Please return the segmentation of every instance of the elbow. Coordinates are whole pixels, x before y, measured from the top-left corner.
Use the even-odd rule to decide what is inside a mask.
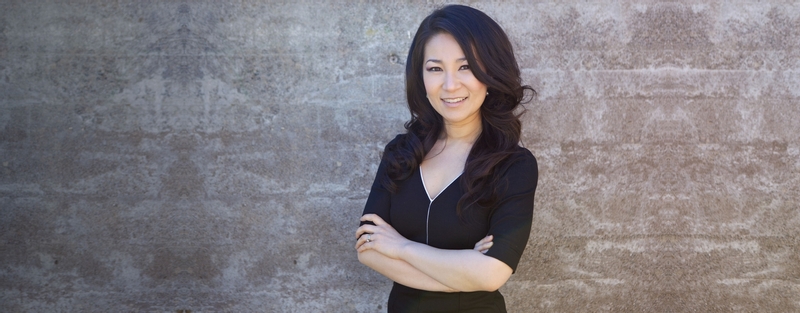
[[[485,291],[492,292],[496,291],[502,287],[507,281],[509,277],[493,277],[483,281],[477,289],[481,291]]]
[[[470,287],[459,290],[457,291],[466,292],[472,292],[479,291],[492,292],[496,291],[506,283],[507,279],[497,278],[485,278],[475,283]]]
[[[489,271],[486,272],[490,274],[482,279],[479,288],[484,291],[492,292],[496,291],[504,285],[509,279],[513,271],[508,265],[499,261],[495,260],[491,266],[493,268]]]
[[[485,291],[492,292],[496,291],[501,287],[504,285],[507,280],[502,280],[498,279],[485,283],[482,289]]]

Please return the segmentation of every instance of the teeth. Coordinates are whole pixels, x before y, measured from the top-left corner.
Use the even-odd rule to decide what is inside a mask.
[[[466,99],[466,97],[462,97],[462,98],[442,99],[445,102],[450,103],[454,103],[462,101],[465,99]]]

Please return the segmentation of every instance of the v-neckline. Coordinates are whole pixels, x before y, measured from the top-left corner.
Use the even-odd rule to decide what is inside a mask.
[[[424,177],[421,166],[420,165],[419,170],[420,177],[423,187],[423,188],[430,202],[432,202],[447,189],[450,188],[448,187],[463,174],[463,171],[460,173],[441,189],[438,194],[437,194],[433,197],[431,197],[427,187],[425,183]]]

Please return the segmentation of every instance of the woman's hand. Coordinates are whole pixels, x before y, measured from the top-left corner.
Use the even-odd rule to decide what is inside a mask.
[[[411,242],[398,233],[393,227],[376,214],[366,214],[361,217],[361,221],[369,221],[375,224],[373,225],[366,224],[359,227],[356,232],[357,243],[355,247],[359,253],[367,250],[372,249],[393,259],[400,259],[400,254],[403,248]]]
[[[475,250],[485,254],[488,252],[489,248],[491,248],[493,244],[493,237],[492,235],[488,235],[476,243],[473,250]]]

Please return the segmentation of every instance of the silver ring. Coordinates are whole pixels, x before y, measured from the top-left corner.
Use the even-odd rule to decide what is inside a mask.
[[[371,234],[367,234],[367,242],[371,242]]]

